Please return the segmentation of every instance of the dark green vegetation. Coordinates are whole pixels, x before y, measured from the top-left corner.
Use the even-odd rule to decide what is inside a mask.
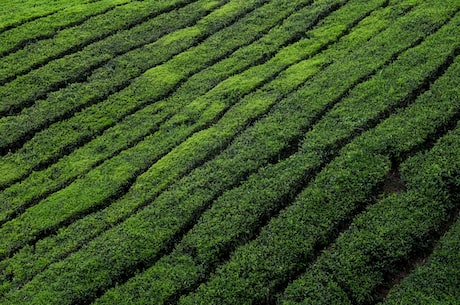
[[[71,1],[11,1],[10,10],[1,8],[0,49],[0,304],[380,304],[455,304],[460,297],[459,225],[460,179],[460,0],[261,0]]]

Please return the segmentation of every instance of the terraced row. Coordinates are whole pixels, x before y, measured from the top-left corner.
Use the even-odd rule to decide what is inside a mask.
[[[39,113],[29,126],[22,127],[1,143],[11,151],[0,158],[0,235],[0,302],[11,304],[35,303],[84,304],[143,303],[168,304],[236,304],[273,303],[369,304],[384,300],[391,305],[423,293],[427,302],[436,295],[423,287],[425,268],[435,268],[430,264],[418,268],[394,288],[395,282],[416,252],[428,256],[434,243],[458,216],[458,188],[460,184],[459,141],[459,122],[460,44],[460,3],[455,1],[381,0],[229,1],[189,1],[164,13],[160,7],[149,11],[149,18],[138,25],[155,24],[155,29],[165,29],[149,42],[126,43],[127,48],[82,71],[66,88],[43,87],[45,100],[20,102],[0,122],[5,132]],[[386,194],[385,181],[401,171],[404,183],[396,194]],[[435,275],[440,279],[455,273],[456,258],[448,251],[443,254],[453,262]],[[78,28],[104,13],[70,24],[62,32]],[[444,286],[444,300],[451,298],[455,282]],[[420,290],[410,289],[411,281],[423,281]],[[88,88],[103,88],[88,96]],[[96,39],[87,48],[104,41]],[[55,105],[63,108],[52,114]],[[62,59],[55,58],[45,68]],[[65,106],[63,101],[79,101]],[[45,72],[40,68],[28,74]]]

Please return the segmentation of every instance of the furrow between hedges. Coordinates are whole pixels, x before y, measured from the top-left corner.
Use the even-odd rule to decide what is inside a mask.
[[[59,10],[57,10],[55,11],[49,12],[34,16],[29,17],[29,18],[22,21],[15,22],[9,25],[7,25],[2,28],[0,28],[0,34],[13,29],[16,27],[18,27],[28,23],[28,22],[32,22],[40,19],[41,18],[45,18],[53,15],[54,14],[59,12]]]
[[[410,270],[410,260],[422,260],[421,254],[426,255],[435,241],[448,226],[445,222],[435,231],[430,232],[430,237],[425,239],[423,246],[417,248],[414,252],[408,253],[406,259],[401,258],[391,266],[387,266],[380,269],[379,262],[374,258],[380,254],[373,253],[366,264],[377,266],[372,268],[379,270],[379,278],[370,280],[370,287],[367,282],[358,284],[360,292],[366,295],[356,299],[352,290],[348,289],[347,284],[342,286],[335,281],[333,275],[329,273],[335,266],[327,271],[328,274],[316,271],[316,266],[324,263],[324,258],[333,252],[337,242],[345,235],[349,234],[355,224],[356,220],[364,216],[373,205],[379,205],[381,201],[385,201],[390,197],[400,196],[407,192],[406,179],[399,177],[400,166],[405,166],[406,158],[434,147],[436,142],[453,130],[460,117],[460,109],[458,105],[450,104],[445,109],[451,107],[447,116],[443,118],[435,104],[428,105],[428,110],[436,111],[436,123],[425,121],[427,117],[420,112],[427,110],[427,104],[425,100],[425,105],[416,103],[408,108],[408,113],[402,110],[390,117],[390,122],[395,119],[400,128],[405,123],[401,119],[408,120],[409,115],[419,115],[427,124],[431,124],[431,130],[426,130],[425,139],[418,139],[418,143],[410,143],[414,146],[400,145],[400,148],[409,149],[396,152],[397,155],[389,155],[385,157],[389,167],[386,173],[375,186],[375,191],[370,190],[367,198],[363,198],[357,207],[348,215],[346,220],[338,223],[328,236],[328,242],[323,244],[317,244],[311,254],[307,259],[309,268],[305,269],[300,269],[292,274],[284,283],[276,288],[265,303],[270,304],[359,304],[367,305],[374,304],[384,297],[388,288],[393,282],[399,273],[404,274]],[[364,266],[355,266],[349,270],[349,266],[341,265],[345,273],[360,273],[359,269]],[[458,213],[458,207],[455,212],[449,212],[446,219],[450,222],[451,216]],[[360,276],[365,278],[364,282],[369,280],[370,270],[367,275],[359,274],[356,278]],[[387,128],[398,128],[398,126],[385,123]],[[410,131],[404,131],[406,137],[410,137]],[[421,121],[409,122],[410,125],[418,124]],[[368,254],[376,249],[365,250]],[[400,160],[395,163],[390,161],[394,159]],[[358,257],[355,252],[351,256]],[[356,241],[359,248],[360,242]],[[283,288],[287,290],[282,293]],[[447,78],[442,81],[449,81]]]
[[[407,257],[397,262],[395,268],[389,272],[383,272],[383,279],[372,292],[372,301],[367,301],[365,305],[374,305],[386,301],[389,292],[397,287],[409,277],[410,279],[412,272],[424,266],[427,261],[437,254],[437,249],[443,241],[443,236],[449,233],[449,231],[454,229],[455,223],[457,221],[460,214],[460,205],[458,205],[448,212],[445,217],[444,222],[439,225],[439,227],[431,231],[424,242],[423,246],[417,248],[409,253]],[[453,274],[451,283],[447,280],[445,287],[441,288],[440,291],[443,291],[443,295],[437,298],[450,298],[452,301],[455,297],[455,293],[453,288],[458,279]],[[448,266],[442,271],[444,272],[454,266]],[[446,276],[440,272],[439,272],[440,276]],[[455,195],[454,190],[450,191]]]

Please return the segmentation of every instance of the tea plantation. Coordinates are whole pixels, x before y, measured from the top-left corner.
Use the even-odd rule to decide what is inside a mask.
[[[460,0],[52,0],[0,0],[0,305],[33,304],[81,305],[85,304],[272,305],[316,304],[333,305],[460,304]]]

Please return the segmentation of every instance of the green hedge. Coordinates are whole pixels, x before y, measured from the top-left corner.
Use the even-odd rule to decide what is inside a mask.
[[[210,266],[216,263],[223,251],[234,246],[241,239],[246,240],[258,222],[258,218],[269,213],[281,198],[288,197],[298,182],[305,173],[318,167],[322,163],[316,157],[300,159],[293,159],[278,167],[265,171],[246,182],[240,188],[227,192],[213,204],[212,208],[190,234],[186,236],[177,250],[170,256],[161,259],[159,263],[141,275],[130,280],[126,285],[120,286],[111,291],[98,301],[99,303],[128,302],[147,303],[152,302],[159,304],[180,291],[194,285]],[[356,6],[363,8],[361,1],[352,1],[329,17],[328,20],[333,20],[340,24],[347,24],[344,20],[353,19],[353,15],[350,11],[356,11]],[[194,258],[187,255],[191,248],[195,254]],[[333,27],[333,23],[325,27],[329,29]],[[366,36],[361,36],[362,41],[366,41]],[[191,272],[181,272],[182,268]],[[189,261],[194,261],[194,265],[190,265]],[[337,48],[343,51],[338,43]],[[279,175],[273,174],[281,170]],[[392,6],[388,11],[395,10]],[[364,10],[360,14],[367,14]],[[140,295],[138,291],[144,291]]]

